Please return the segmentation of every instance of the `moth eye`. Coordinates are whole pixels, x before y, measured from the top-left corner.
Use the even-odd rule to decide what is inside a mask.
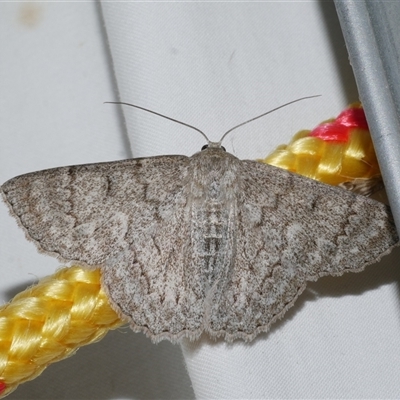
[[[221,146],[221,149],[226,152],[226,148],[223,146]]]

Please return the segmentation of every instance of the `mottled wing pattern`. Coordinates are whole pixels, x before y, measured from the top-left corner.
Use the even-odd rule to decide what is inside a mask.
[[[250,161],[242,161],[215,150],[189,158],[182,156],[165,156],[108,163],[59,168],[24,175],[10,180],[2,186],[3,194],[13,214],[40,250],[79,264],[102,268],[104,285],[112,302],[121,315],[129,317],[132,329],[146,332],[155,341],[165,338],[175,341],[182,337],[197,338],[204,329],[212,336],[224,336],[228,341],[237,338],[252,340],[259,332],[264,331],[291,306],[309,281],[325,275],[340,275],[347,271],[358,271],[377,260],[399,241],[388,207],[367,198],[319,183],[274,167]],[[219,271],[207,271],[210,265]]]
[[[187,157],[156,157],[147,159],[140,159],[66,167],[57,168],[31,173],[14,178],[2,185],[3,194],[14,215],[28,234],[28,238],[33,240],[42,251],[54,254],[63,260],[79,262],[90,265],[104,264],[105,260],[125,248],[130,242],[138,221],[143,222],[147,217],[152,224],[157,219],[159,210],[155,205],[172,196],[182,188],[187,166]],[[148,189],[149,184],[152,190],[157,189],[157,194]],[[159,181],[159,185],[151,185],[155,181]]]
[[[376,201],[296,175],[278,168],[250,161],[242,161],[243,172],[240,176],[245,202],[238,202],[236,229],[236,253],[233,268],[228,279],[219,283],[219,290],[215,292],[224,294],[218,298],[214,296],[208,330],[212,336],[224,336],[228,341],[239,337],[249,341],[262,331],[266,331],[275,320],[281,317],[305,288],[306,282],[325,275],[341,275],[347,271],[358,272],[368,264],[375,262],[399,241],[388,206]]]
[[[103,281],[112,301],[119,311],[132,318],[132,328],[147,332],[155,338],[169,335],[166,331],[176,334],[186,330],[189,336],[200,334],[203,314],[204,290],[199,272],[190,261],[190,225],[186,203],[188,195],[184,190],[188,185],[188,172],[189,158],[182,156],[162,156],[149,158],[58,168],[28,174],[11,179],[2,186],[3,195],[13,214],[40,250],[57,256],[63,260],[76,262],[81,265],[100,266],[103,270]]]

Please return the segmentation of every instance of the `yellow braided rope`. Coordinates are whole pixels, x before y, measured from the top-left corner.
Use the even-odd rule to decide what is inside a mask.
[[[287,145],[279,145],[276,150],[260,161],[268,164],[273,165],[328,184],[337,185],[356,180],[373,180],[380,179],[381,175],[370,134],[367,129],[354,128],[350,130],[348,142],[343,142],[325,141],[317,137],[313,137],[309,136],[312,131],[308,130],[303,130],[297,133]],[[361,108],[361,104],[357,103],[350,106],[354,108]],[[333,119],[324,122],[335,121]]]
[[[100,270],[88,270],[76,266],[59,270],[55,275],[41,280],[38,284],[20,293],[8,304],[0,308],[0,390],[0,398],[12,392],[21,383],[33,379],[41,373],[49,364],[73,355],[79,347],[99,341],[110,329],[115,329],[124,323],[110,306],[107,296],[100,286]]]

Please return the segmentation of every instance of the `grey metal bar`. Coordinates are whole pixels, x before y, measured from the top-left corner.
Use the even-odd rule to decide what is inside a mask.
[[[398,232],[400,232],[400,22],[400,1],[389,2],[378,0],[335,0],[335,4],[346,43],[362,103],[364,107],[389,200]]]

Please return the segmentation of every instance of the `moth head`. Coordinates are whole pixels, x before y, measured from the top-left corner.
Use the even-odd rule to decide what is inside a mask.
[[[204,145],[201,149],[201,151],[205,150],[209,148],[219,148],[226,152],[226,150],[224,146],[222,146],[220,142],[209,142],[208,144]]]

